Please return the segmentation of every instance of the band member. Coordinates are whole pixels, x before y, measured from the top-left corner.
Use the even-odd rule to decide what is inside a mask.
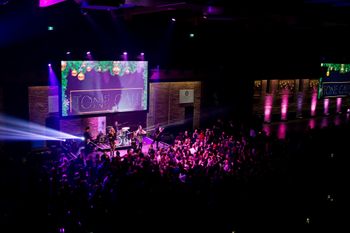
[[[120,123],[119,125],[118,121],[115,121],[114,125],[115,127],[115,131],[118,133],[120,129],[119,130],[120,126]]]
[[[105,143],[105,136],[102,131],[100,131],[96,138],[96,141],[99,143]]]
[[[111,126],[108,132],[108,139],[110,146],[110,156],[113,157],[114,157],[114,152],[116,148],[116,142],[115,144],[116,136],[116,132],[114,128],[112,127]]]
[[[139,125],[137,130],[136,131],[136,135],[138,142],[138,147],[141,151],[142,150],[143,138],[145,134],[146,136],[146,131],[143,129],[141,125]]]
[[[161,134],[163,131],[165,129],[159,126],[161,125],[157,124],[153,135],[153,140],[152,145],[153,145],[155,141],[156,143],[156,148],[158,151],[159,147],[159,143],[161,136]]]
[[[131,133],[131,146],[134,150],[134,152],[137,148],[137,141],[136,143],[137,139],[136,131],[135,131]]]
[[[84,143],[85,151],[86,155],[87,155],[92,152],[93,147],[91,143],[92,141],[92,136],[90,131],[90,127],[88,125],[85,129],[85,131],[83,135],[84,135]]]

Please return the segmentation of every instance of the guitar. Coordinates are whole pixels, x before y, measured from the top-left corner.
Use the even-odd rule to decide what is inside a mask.
[[[159,140],[160,138],[161,133],[163,132],[164,128],[159,127],[159,131],[157,133],[157,129],[154,134],[154,138],[155,140]]]

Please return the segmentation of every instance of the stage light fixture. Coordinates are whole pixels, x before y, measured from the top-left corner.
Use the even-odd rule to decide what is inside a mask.
[[[123,55],[127,55],[127,52],[123,52]]]
[[[49,63],[48,66],[51,67],[51,63]]]
[[[174,18],[171,19],[173,23],[174,22],[177,20]]]
[[[144,53],[142,52],[139,54],[142,56],[144,56]]]
[[[85,53],[88,55],[90,55],[92,53],[89,51]]]
[[[68,51],[67,50],[66,55],[68,55],[72,52]]]

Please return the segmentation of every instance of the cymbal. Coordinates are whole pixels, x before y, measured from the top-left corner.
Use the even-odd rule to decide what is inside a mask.
[[[120,126],[128,124],[128,122],[123,122],[125,123],[118,123],[118,126]]]

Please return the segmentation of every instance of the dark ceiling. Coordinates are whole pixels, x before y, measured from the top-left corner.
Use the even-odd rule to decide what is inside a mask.
[[[206,1],[159,1],[155,0],[143,1],[130,0],[122,2],[114,1],[96,1],[70,0],[45,8],[38,8],[38,1],[0,0],[0,49],[7,62],[2,62],[4,66],[11,67],[18,72],[23,71],[15,69],[20,61],[24,70],[36,69],[48,63],[66,59],[66,50],[71,52],[70,59],[84,59],[87,51],[91,51],[95,59],[119,59],[122,52],[127,50],[130,55],[129,59],[135,59],[140,52],[144,52],[152,67],[174,68],[203,70],[207,69],[231,71],[236,64],[238,70],[270,70],[285,72],[299,70],[300,72],[309,71],[309,67],[317,67],[321,59],[349,61],[350,48],[349,44],[350,18],[350,1],[340,0],[331,0],[241,1],[220,0]],[[48,26],[54,26],[54,31],[48,31]],[[176,22],[171,21],[174,17]]]

